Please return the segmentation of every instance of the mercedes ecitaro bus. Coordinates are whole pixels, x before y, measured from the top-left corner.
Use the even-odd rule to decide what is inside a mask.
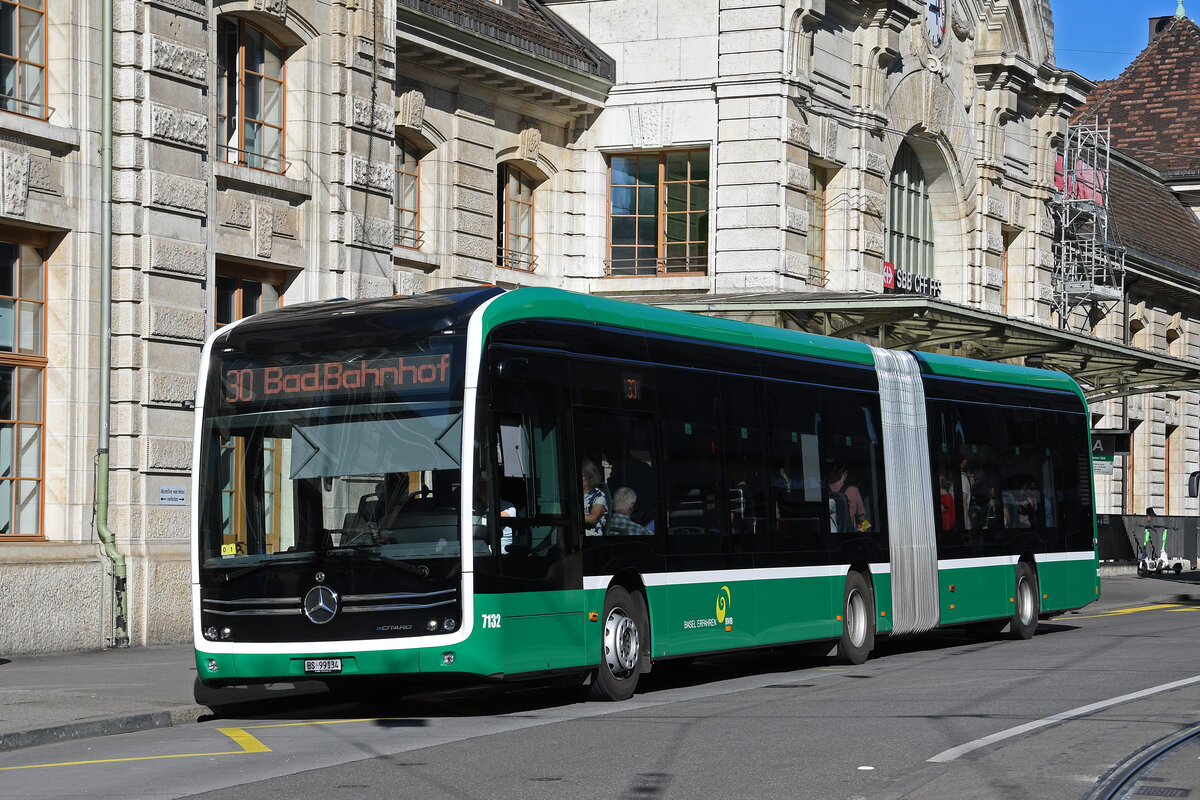
[[[1085,605],[1099,596],[1087,406],[1078,386],[1063,374],[925,353],[889,351],[857,343],[552,290],[483,287],[381,299],[309,303],[262,313],[216,331],[205,347],[196,406],[192,586],[196,659],[201,681],[214,685],[374,676],[400,680],[451,677],[478,681],[587,675],[598,698],[623,700],[657,661],[808,641],[828,641],[848,663],[865,661],[877,639],[967,624],[1030,638],[1042,617]]]

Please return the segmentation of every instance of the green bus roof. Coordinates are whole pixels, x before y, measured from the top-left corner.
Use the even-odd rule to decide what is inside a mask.
[[[621,301],[551,288],[519,288],[497,296],[485,309],[483,321],[486,333],[505,323],[532,317],[579,321],[655,334],[677,336],[710,342],[870,366],[875,364],[870,348],[859,342]],[[993,382],[1074,393],[1085,403],[1082,392],[1074,380],[1062,373],[994,362],[922,352],[916,352],[923,374],[952,378]]]

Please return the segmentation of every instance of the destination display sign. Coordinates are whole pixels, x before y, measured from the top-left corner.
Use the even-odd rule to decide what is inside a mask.
[[[280,402],[290,405],[298,401],[328,400],[340,397],[355,397],[383,392],[398,395],[448,389],[452,383],[452,359],[450,351],[416,353],[350,361],[333,360],[314,363],[279,365],[255,365],[226,369],[222,377],[224,401],[232,405]]]

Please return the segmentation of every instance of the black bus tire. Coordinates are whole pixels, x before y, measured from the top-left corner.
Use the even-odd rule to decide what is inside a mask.
[[[875,610],[873,594],[867,580],[860,572],[852,571],[847,576],[845,584],[842,611],[843,632],[837,646],[837,659],[841,662],[855,665],[864,663],[873,649],[875,633]]]
[[[1040,609],[1040,591],[1036,573],[1028,562],[1020,562],[1017,566],[1014,595],[1015,606],[1010,629],[1016,639],[1029,639],[1033,637],[1038,625]]]
[[[641,656],[648,631],[647,616],[644,603],[639,596],[633,596],[621,586],[613,586],[606,593],[601,621],[602,625],[601,658],[591,689],[593,699],[608,701],[621,701],[633,696],[641,672]]]

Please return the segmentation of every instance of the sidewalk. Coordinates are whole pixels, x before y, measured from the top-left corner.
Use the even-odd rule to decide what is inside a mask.
[[[201,690],[199,703],[195,696],[195,665],[190,644],[27,656],[0,657],[0,752],[58,741],[192,723],[209,716],[229,716],[266,702],[282,702],[302,694],[324,691],[319,684],[308,682],[241,689]],[[1200,572],[1186,572],[1179,576],[1149,576],[1123,575],[1102,577],[1102,600],[1087,609],[1100,610],[1183,600],[1200,601]]]
[[[258,711],[262,705],[325,689],[315,682],[225,689],[196,689],[194,653],[191,644],[53,654],[0,657],[0,752],[59,741],[194,723],[205,717],[234,715],[238,710]]]

